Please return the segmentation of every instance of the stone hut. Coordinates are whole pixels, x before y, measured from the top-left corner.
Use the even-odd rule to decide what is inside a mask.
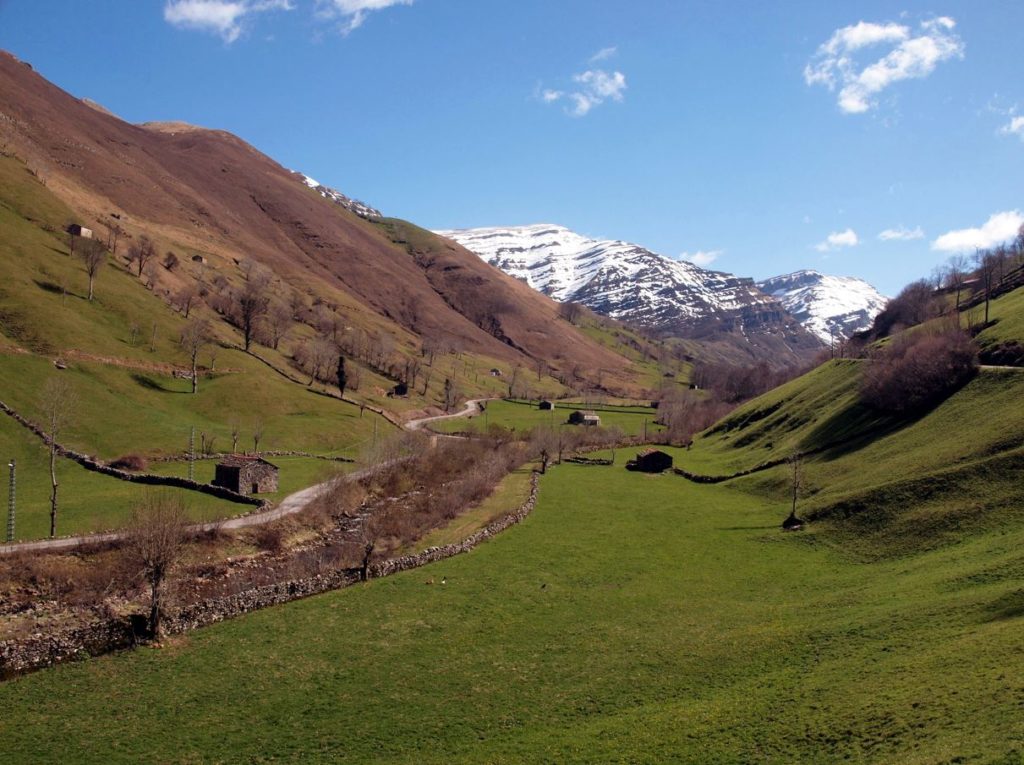
[[[590,426],[600,426],[601,420],[599,416],[594,411],[584,410],[577,410],[572,412],[567,420],[568,424]]]
[[[207,260],[204,256],[198,254],[194,254],[191,258],[192,262],[203,265],[206,264]]]
[[[227,456],[216,465],[213,485],[223,487],[244,495],[275,492],[278,490],[278,467],[260,457],[236,454]]]
[[[501,370],[497,368],[492,368],[489,373],[492,377],[499,377],[503,376],[503,374]]]
[[[554,405],[551,401],[547,400],[541,400],[538,404],[538,409],[548,411],[555,409]]]
[[[93,232],[91,229],[84,227],[79,224],[72,224],[67,227],[67,233],[68,233],[74,236],[79,236],[83,238],[93,238]]]
[[[660,473],[673,467],[673,460],[672,456],[663,451],[655,449],[646,449],[636,455],[635,459],[628,461],[625,469],[639,472],[654,473]]]

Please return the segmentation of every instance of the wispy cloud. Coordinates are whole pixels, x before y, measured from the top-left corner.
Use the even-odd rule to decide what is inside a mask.
[[[582,117],[588,114],[592,109],[608,100],[620,102],[623,100],[623,91],[627,88],[624,74],[617,71],[610,73],[604,70],[594,69],[572,76],[574,87],[568,91],[545,89],[540,93],[541,100],[548,104],[567,100],[566,112],[576,117]]]
[[[235,42],[242,34],[245,20],[252,15],[273,10],[294,10],[291,0],[167,0],[163,13],[165,21],[178,28],[189,29],[217,34],[228,44]]]
[[[1024,223],[1024,215],[1018,210],[993,213],[982,226],[949,231],[932,242],[931,246],[933,250],[951,253],[959,253],[970,252],[976,249],[986,249],[1005,242],[1016,235]]]
[[[707,251],[699,250],[694,253],[684,252],[680,254],[680,259],[688,261],[699,267],[704,268],[709,266],[723,254],[724,250],[713,250]]]
[[[1010,122],[1009,122],[1000,129],[1000,132],[1005,135],[1016,135],[1024,141],[1024,116],[1011,116]]]
[[[815,245],[815,249],[820,252],[828,252],[843,247],[850,247],[855,246],[859,243],[859,239],[853,228],[849,228],[840,232],[833,232],[828,235],[825,240]]]
[[[804,79],[809,86],[823,85],[833,92],[839,87],[838,104],[841,111],[848,114],[864,113],[877,105],[873,98],[894,83],[904,80],[924,78],[931,74],[940,62],[964,56],[964,45],[954,30],[956,23],[952,18],[943,16],[922,22],[915,34],[907,25],[892,23],[880,24],[862,21],[835,31],[828,41],[822,44],[804,69]],[[892,46],[887,54],[869,63],[858,53],[880,45]]]
[[[878,238],[883,241],[907,241],[916,240],[924,238],[924,233],[920,226],[910,229],[902,227],[894,229],[886,229],[879,233]]]
[[[395,6],[408,6],[413,4],[414,0],[316,0],[316,11],[318,16],[322,18],[340,20],[340,31],[346,35],[350,33],[362,25],[369,13]]]
[[[617,46],[612,46],[603,48],[589,58],[589,63],[595,63],[612,58],[616,55],[618,51]]]

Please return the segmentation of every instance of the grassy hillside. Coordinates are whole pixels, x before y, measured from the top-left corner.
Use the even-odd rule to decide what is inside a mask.
[[[0,686],[0,745],[7,761],[162,761],[531,762],[1019,762],[1024,748],[1024,726],[1019,710],[1024,684],[1020,652],[1022,527],[1000,533],[974,533],[958,544],[902,560],[865,564],[808,537],[776,530],[783,505],[724,486],[697,486],[675,476],[645,477],[622,469],[564,466],[543,478],[540,504],[528,520],[467,556],[370,584],[265,611],[174,640],[164,651],[135,651],[48,670]]]
[[[431,424],[430,429],[445,433],[483,431],[494,425],[518,431],[527,431],[536,427],[575,427],[565,424],[571,411],[597,409],[603,427],[616,427],[628,435],[638,435],[644,433],[652,434],[662,431],[662,427],[654,422],[657,416],[657,410],[649,407],[631,406],[591,406],[581,403],[568,403],[557,401],[553,410],[540,410],[535,402],[501,400],[487,402],[486,412],[467,419],[444,420]]]

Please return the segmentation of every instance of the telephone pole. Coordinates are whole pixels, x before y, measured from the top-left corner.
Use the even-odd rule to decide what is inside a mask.
[[[11,544],[14,540],[15,530],[16,490],[16,460],[12,458],[9,463],[9,497],[7,523],[6,537],[6,541]]]
[[[194,449],[195,443],[195,429],[193,425],[190,430],[188,468],[188,478],[190,481],[194,481],[194,469],[195,453]]]

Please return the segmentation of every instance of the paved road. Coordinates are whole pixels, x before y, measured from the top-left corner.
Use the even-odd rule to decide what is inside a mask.
[[[276,505],[265,510],[229,519],[193,525],[190,529],[197,532],[219,529],[239,529],[265,524],[300,511],[335,482],[332,480],[308,487],[287,496]],[[0,555],[18,552],[70,550],[83,545],[112,542],[125,537],[121,532],[106,533],[76,536],[0,545]],[[468,416],[481,411],[480,402],[490,399],[475,399],[467,401],[463,409],[455,413],[415,419],[405,423],[405,428],[412,431],[420,430],[430,422]],[[384,465],[366,468],[347,474],[346,480],[358,480],[373,471],[381,469]]]

